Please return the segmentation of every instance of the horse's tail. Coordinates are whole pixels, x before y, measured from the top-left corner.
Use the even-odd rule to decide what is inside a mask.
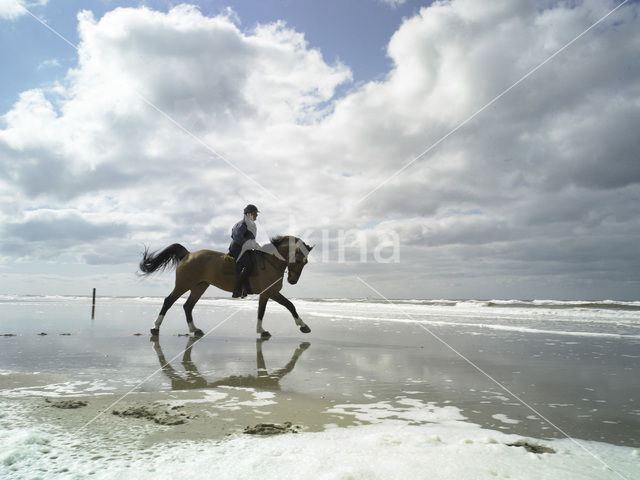
[[[175,267],[189,252],[184,246],[176,243],[171,245],[160,252],[154,252],[150,253],[148,247],[146,247],[141,261],[139,267],[143,275],[147,275],[159,270],[163,270],[169,266],[171,268]]]

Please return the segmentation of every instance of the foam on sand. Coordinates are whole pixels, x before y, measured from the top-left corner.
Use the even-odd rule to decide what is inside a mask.
[[[407,398],[394,403],[384,402],[369,404],[335,406],[335,413],[354,414],[369,424],[345,428],[330,428],[322,432],[293,433],[267,437],[236,434],[223,440],[166,442],[147,447],[136,446],[134,432],[128,442],[96,440],[85,433],[48,425],[27,424],[19,406],[3,410],[0,419],[0,475],[3,479],[36,478],[50,479],[85,478],[109,479],[116,478],[166,479],[181,478],[206,479],[219,477],[229,479],[249,478],[256,475],[266,479],[304,477],[326,479],[348,478],[369,479],[401,479],[414,478],[451,479],[455,478],[586,479],[638,478],[640,471],[640,450],[595,442],[528,439],[483,428],[466,421],[455,407],[440,407]],[[532,453],[526,445],[534,446],[547,453]]]

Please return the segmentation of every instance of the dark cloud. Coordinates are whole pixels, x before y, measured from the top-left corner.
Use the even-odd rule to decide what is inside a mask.
[[[127,236],[131,230],[128,225],[89,221],[77,214],[51,212],[47,214],[39,214],[36,218],[28,219],[22,222],[9,222],[4,224],[1,229],[3,239],[0,243],[0,251],[12,256],[41,258],[50,259],[69,253],[79,257],[85,249],[95,242],[104,243]]]
[[[82,172],[75,172],[70,169],[68,159],[49,151],[39,150],[14,153],[2,152],[0,144],[0,177],[27,196],[32,198],[43,197],[52,197],[63,201],[79,197],[89,192],[97,192],[107,190],[120,190],[131,186],[140,181],[139,175],[124,171],[118,165],[101,164],[90,170]]]
[[[92,223],[75,214],[65,215],[57,215],[53,214],[49,216],[43,216],[37,219],[30,220],[20,223],[6,223],[3,228],[6,237],[18,237],[26,241],[43,241],[76,240],[83,242],[99,239],[115,237],[119,237],[125,234],[131,229],[127,226],[120,224]]]

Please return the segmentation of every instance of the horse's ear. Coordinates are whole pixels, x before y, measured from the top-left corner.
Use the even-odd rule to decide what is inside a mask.
[[[311,246],[307,249],[310,251],[315,247],[315,243],[314,245]]]

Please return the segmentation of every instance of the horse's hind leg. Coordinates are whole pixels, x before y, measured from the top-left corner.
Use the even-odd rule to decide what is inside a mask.
[[[164,302],[160,312],[154,324],[154,327],[150,331],[151,335],[155,336],[159,335],[159,330],[165,316],[167,312],[175,302],[181,296],[185,293],[187,289],[183,289],[176,286],[172,292],[165,298]]]
[[[204,293],[209,286],[209,283],[205,282],[200,282],[193,287],[189,296],[183,307],[185,312],[187,324],[190,332],[197,336],[203,336],[204,334],[201,329],[196,328],[193,322],[192,311],[195,305],[199,299]]]

